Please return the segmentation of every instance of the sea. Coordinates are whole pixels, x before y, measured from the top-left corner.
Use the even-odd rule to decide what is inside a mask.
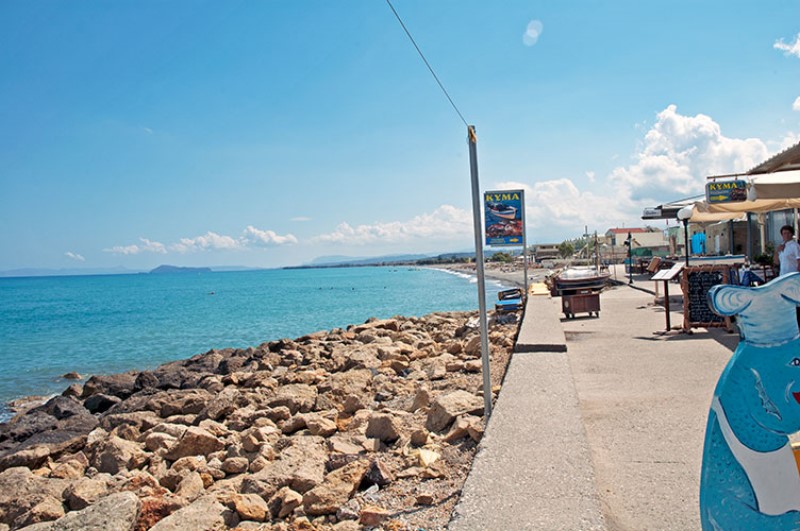
[[[353,267],[343,268],[287,269],[227,272],[0,278],[0,423],[11,418],[6,403],[15,399],[31,396],[47,396],[62,392],[71,382],[62,376],[72,371],[84,376],[150,369],[164,363],[185,358],[214,349],[247,347],[282,338],[295,338],[313,332],[359,324],[372,317],[421,316],[432,312],[473,310],[479,308],[475,276],[430,268],[402,267]],[[497,291],[510,286],[486,279],[486,301],[495,300]]]

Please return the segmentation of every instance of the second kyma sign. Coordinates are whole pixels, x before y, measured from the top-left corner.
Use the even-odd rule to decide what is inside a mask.
[[[490,191],[484,192],[485,243],[489,246],[522,246],[524,229],[524,190],[504,190],[502,191]]]
[[[747,200],[747,182],[743,180],[733,180],[729,181],[717,181],[706,183],[706,196],[708,203],[716,203],[739,202]]]

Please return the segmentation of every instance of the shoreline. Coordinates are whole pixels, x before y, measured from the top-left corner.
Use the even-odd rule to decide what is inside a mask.
[[[500,264],[488,262],[484,265],[484,272],[486,279],[490,279],[518,287],[523,288],[525,283],[523,267],[517,264]],[[467,274],[473,276],[477,275],[477,269],[474,263],[463,263],[459,264],[443,264],[440,266],[426,266],[431,268],[449,271],[455,273]],[[543,268],[536,268],[528,267],[528,279],[529,283],[541,282],[553,271]]]
[[[368,319],[365,323],[241,349],[214,350],[148,370],[93,377],[0,426],[0,488],[9,494],[0,504],[1,523],[16,527],[104,511],[102,500],[135,494],[129,501],[137,507],[133,523],[145,530],[160,520],[181,521],[194,515],[231,525],[237,520],[278,529],[307,524],[321,529],[359,529],[356,520],[444,530],[468,472],[484,428],[479,335],[473,325],[478,313],[474,312],[437,312],[421,317]],[[499,389],[513,348],[517,326],[491,324],[493,399]],[[61,496],[91,485],[95,494],[81,503]],[[101,517],[116,522],[125,516],[112,510]],[[40,506],[48,500],[53,509],[43,513]]]
[[[154,289],[151,281],[141,282],[138,275],[131,275],[138,289],[127,289],[130,283],[126,278],[112,284],[113,290],[101,290],[106,293],[117,293],[116,289],[125,289],[121,304],[124,312],[100,319],[90,316],[82,327],[78,313],[66,320],[42,315],[25,322],[16,330],[16,319],[26,318],[25,305],[14,301],[24,301],[28,291],[21,291],[4,313],[9,333],[15,342],[0,351],[7,353],[10,372],[29,372],[24,379],[18,380],[8,377],[1,381],[0,422],[8,421],[18,407],[17,401],[30,401],[30,397],[49,396],[60,393],[73,382],[62,377],[65,373],[76,371],[86,376],[152,369],[161,364],[186,358],[212,349],[243,348],[266,341],[303,335],[359,323],[372,316],[387,318],[393,315],[423,315],[434,311],[469,310],[476,306],[471,285],[460,278],[449,277],[438,278],[441,273],[418,273],[388,274],[392,267],[364,267],[350,275],[322,275],[322,280],[312,280],[308,289],[297,290],[300,304],[284,304],[289,297],[280,299],[285,310],[271,310],[277,306],[269,301],[278,271],[254,271],[226,279],[221,286],[219,279],[209,283],[210,274],[201,281],[183,280],[185,275],[166,275],[191,288],[172,290],[163,303],[154,304],[153,318],[127,317],[142,302],[130,294]],[[92,276],[67,282],[66,287],[88,307],[117,308],[117,302],[108,297],[82,297],[98,286]],[[234,311],[232,305],[243,292],[242,287],[255,290],[260,294],[258,311]],[[30,341],[36,341],[43,353],[35,367],[28,357],[19,354],[27,349]],[[24,329],[30,322],[42,330],[56,330],[62,322],[67,328],[61,334],[29,332]],[[329,308],[326,312],[302,309],[303,303]],[[363,276],[375,291],[361,290],[359,282]],[[420,281],[409,282],[405,275],[426,277]],[[168,312],[169,304],[182,308],[180,312]],[[384,296],[385,285],[389,285],[390,298]],[[263,277],[252,278],[251,273],[266,273]],[[165,276],[152,275],[160,284]],[[222,312],[221,319],[212,321],[218,311]],[[296,291],[292,287],[280,293]],[[95,335],[89,335],[101,323]],[[188,318],[174,317],[184,313]]]

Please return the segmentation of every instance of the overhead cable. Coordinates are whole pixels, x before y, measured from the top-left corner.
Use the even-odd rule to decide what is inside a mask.
[[[416,42],[392,4],[390,0],[386,0],[389,6],[413,45],[446,97],[464,124],[469,128],[468,124],[464,117],[457,107],[442,83],[420,49]]]

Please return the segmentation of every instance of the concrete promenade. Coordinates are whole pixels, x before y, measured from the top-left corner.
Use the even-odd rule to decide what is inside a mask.
[[[698,493],[703,440],[708,409],[716,380],[738,342],[737,336],[720,329],[695,329],[692,335],[675,332],[659,335],[665,328],[664,308],[653,305],[652,283],[634,276],[634,286],[620,285],[602,293],[599,319],[581,314],[574,320],[564,319],[558,298],[530,297],[517,345],[486,432],[450,524],[450,530],[546,529],[673,530],[699,529]],[[672,307],[672,326],[682,324],[681,307]],[[552,346],[560,339],[566,350]]]

